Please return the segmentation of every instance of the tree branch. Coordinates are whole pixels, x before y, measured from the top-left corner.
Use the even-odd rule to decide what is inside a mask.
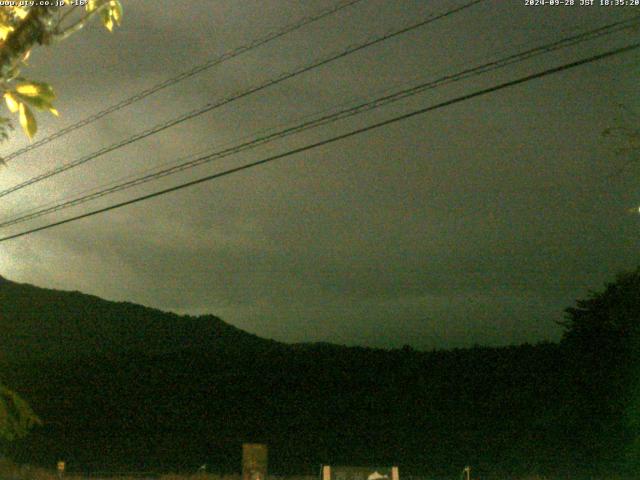
[[[103,0],[103,3],[91,11],[87,13],[81,18],[73,24],[61,31],[56,28],[56,31],[52,34],[52,39],[56,41],[64,40],[84,27],[92,17],[110,6],[110,0]]]
[[[78,31],[82,29],[92,17],[98,13],[106,4],[104,4],[99,7],[87,13],[81,18],[73,24],[66,28],[62,31],[56,31],[52,36],[55,41],[63,40],[67,38]]]
[[[15,30],[8,35],[6,40],[0,49],[0,78],[7,79],[15,69],[20,61],[29,50],[36,44],[46,44],[50,43],[50,34],[52,18],[54,13],[59,7],[51,6],[33,6],[25,18]]]

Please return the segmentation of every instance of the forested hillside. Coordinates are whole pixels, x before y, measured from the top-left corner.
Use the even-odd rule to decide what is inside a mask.
[[[7,447],[17,460],[50,465],[60,457],[81,470],[192,470],[204,462],[221,471],[237,471],[242,441],[268,442],[271,450],[271,470],[280,473],[315,473],[320,463],[399,464],[405,473],[448,474],[470,463],[481,473],[611,471],[622,468],[629,432],[623,423],[624,394],[610,399],[609,379],[592,369],[593,379],[583,374],[598,356],[577,364],[574,343],[527,345],[509,347],[420,352],[407,347],[390,351],[325,344],[288,345],[260,339],[231,327],[215,317],[181,317],[134,305],[110,302],[82,294],[44,290],[5,281],[1,285],[3,342],[8,341],[10,357],[5,363],[3,380],[27,399],[45,422],[25,440]],[[615,367],[615,351],[603,349],[609,357],[608,369]],[[86,317],[91,328],[72,327]],[[13,339],[30,353],[21,356]]]

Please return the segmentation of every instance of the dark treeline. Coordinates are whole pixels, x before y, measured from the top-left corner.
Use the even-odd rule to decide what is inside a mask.
[[[567,312],[567,333],[561,343],[421,352],[408,347],[394,350],[343,347],[326,344],[286,345],[245,334],[213,317],[185,318],[129,304],[109,302],[77,293],[56,292],[0,280],[0,326],[27,350],[6,348],[3,381],[28,399],[45,423],[24,440],[4,447],[17,461],[50,466],[63,457],[72,469],[91,471],[193,471],[203,463],[220,472],[239,471],[241,442],[266,442],[270,448],[270,470],[274,473],[317,473],[320,464],[398,464],[405,474],[455,477],[468,464],[480,478],[534,473],[575,478],[635,472],[638,446],[637,344],[640,309],[640,270],[620,277],[602,293],[580,302]],[[92,319],[84,341],[82,323],[87,315]],[[30,324],[43,326],[26,334]],[[146,330],[134,321],[143,317]]]

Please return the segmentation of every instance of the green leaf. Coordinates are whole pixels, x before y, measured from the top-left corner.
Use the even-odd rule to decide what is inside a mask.
[[[13,113],[14,113],[18,112],[19,108],[19,103],[13,93],[7,91],[4,95],[5,101],[9,110]]]
[[[14,392],[0,384],[0,439],[9,440],[13,440],[25,436],[34,425],[42,423],[24,400]]]
[[[9,136],[9,131],[13,130],[13,125],[10,119],[6,117],[0,117],[0,142],[8,140]],[[4,160],[0,158],[0,163],[5,164]]]
[[[109,9],[105,9],[100,12],[104,26],[111,32],[113,31],[114,23],[111,15],[111,11]]]
[[[51,101],[55,99],[55,94],[52,87],[49,84],[40,82],[30,82],[26,83],[22,83],[16,87],[16,92],[24,96],[29,97],[40,97],[46,100]]]
[[[120,25],[123,14],[123,8],[121,2],[118,0],[112,0],[110,3],[110,13],[111,17],[117,25]]]
[[[48,100],[44,98],[40,97],[31,97],[18,94],[16,95],[18,100],[24,103],[27,103],[33,107],[39,110],[49,110],[53,107],[52,103]]]
[[[14,29],[12,26],[4,24],[0,24],[0,41],[5,41],[8,36]]]
[[[34,137],[37,130],[37,124],[34,116],[30,108],[24,103],[20,103],[20,124],[30,140]]]
[[[16,91],[22,95],[30,97],[34,97],[39,95],[40,93],[40,89],[34,84],[27,83],[25,84],[21,84],[16,87]]]

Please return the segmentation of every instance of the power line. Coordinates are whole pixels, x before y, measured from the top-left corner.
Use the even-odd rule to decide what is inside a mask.
[[[140,177],[171,166],[182,165],[211,151],[211,147],[202,148],[178,159],[174,159],[162,163],[112,180],[106,183],[85,189],[68,196],[25,209],[8,219],[10,222],[18,216],[34,213],[42,209],[57,206],[61,201],[65,202],[77,199],[79,195],[88,196],[99,192],[104,189],[117,186]],[[290,125],[292,121],[288,121],[266,128],[264,128],[242,136],[236,139],[220,143],[220,147],[225,148],[236,145],[236,141],[242,141],[277,131],[282,128]],[[356,100],[360,100],[360,96],[333,106],[299,117],[300,121],[315,117],[318,115],[333,111],[338,107],[343,107],[347,105],[352,105]]]
[[[141,176],[128,181],[111,185],[104,189],[45,208],[31,209],[1,223],[0,228],[22,223],[47,214],[73,207],[104,196],[124,190],[219,159],[298,133],[375,109],[440,86],[462,80],[510,65],[543,54],[620,31],[638,22],[639,16],[631,20],[617,22],[518,53],[471,68],[392,93],[288,128],[255,138],[250,141],[208,154],[150,174]]]
[[[173,77],[167,79],[88,117],[64,128],[36,142],[2,157],[5,163],[21,155],[92,123],[106,116],[143,99],[157,92],[180,82],[247,52],[257,48],[333,14],[362,1],[363,0],[346,0],[319,12],[311,16],[305,17],[295,23],[288,25],[277,31],[255,40],[250,43],[213,58],[202,64],[196,66]]]
[[[304,67],[283,74],[275,78],[213,103],[209,103],[199,108],[168,121],[160,124],[94,152],[86,156],[48,171],[7,189],[0,191],[0,198],[31,185],[54,176],[88,162],[103,155],[145,138],[213,110],[287,80],[372,46],[422,27],[440,19],[445,18],[486,0],[473,0],[465,4],[437,15],[430,15],[425,19],[406,27],[376,37],[363,43],[352,46],[336,54],[331,55]]]
[[[635,43],[626,46],[549,69],[464,95],[430,106],[404,114],[339,135],[278,154],[247,164],[159,191],[112,205],[63,220],[0,238],[0,242],[6,241],[82,219],[166,194],[229,175],[277,160],[320,147],[398,122],[442,108],[533,80],[564,71],[583,65],[618,55],[640,48],[640,43]]]
[[[574,28],[569,30],[563,28],[563,32],[572,35],[552,44],[548,44],[495,61],[473,69],[464,70],[461,74],[485,67],[491,67],[492,63],[501,64],[478,73],[504,66],[506,61],[519,57],[523,60],[525,55],[530,58],[541,53],[549,52],[556,49],[570,46],[605,35],[609,35],[621,30],[634,27],[640,18],[640,15],[625,21],[617,22],[592,30],[582,33]],[[88,194],[84,198],[88,198],[92,194],[97,194],[102,189],[124,184],[122,183],[170,165],[183,165],[189,163],[189,159],[195,158],[206,153],[207,149],[200,150],[180,159],[167,162],[163,164],[121,177],[105,184],[80,191],[78,195]],[[72,202],[76,205],[76,201],[82,200],[74,194],[58,200],[49,202],[23,210],[6,221],[12,222],[20,217],[26,216],[49,208],[57,210],[59,206]],[[356,100],[361,100],[356,97],[348,101],[312,114],[303,116],[298,119],[302,120],[336,109],[334,108],[350,105]],[[253,134],[242,136],[238,140],[252,138],[256,135],[275,131],[279,128],[284,127],[288,123],[281,123],[276,126],[254,132]],[[394,91],[394,87],[378,90],[380,94]],[[528,46],[532,41],[519,43],[518,47]],[[222,147],[232,146],[234,142],[225,142]],[[410,85],[412,81],[403,81],[400,85]],[[458,81],[457,73],[450,81]],[[508,49],[500,49],[501,54],[507,53]],[[414,81],[421,77],[414,77]],[[1,227],[7,224],[0,224]]]

